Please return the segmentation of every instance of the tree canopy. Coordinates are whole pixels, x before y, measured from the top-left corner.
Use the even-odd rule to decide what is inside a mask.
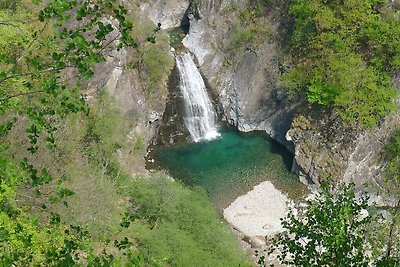
[[[61,117],[73,112],[85,111],[86,107],[78,88],[63,78],[63,73],[68,69],[77,69],[79,77],[91,77],[94,65],[105,60],[102,51],[110,45],[111,32],[115,32],[113,41],[118,38],[117,48],[124,46],[136,46],[129,32],[133,25],[125,19],[126,10],[121,6],[117,6],[114,1],[80,1],[68,0],[62,1],[52,0],[41,3],[43,1],[16,1],[0,1],[0,137],[2,141],[18,120],[25,120],[27,126],[26,133],[30,142],[28,149],[32,154],[36,153],[41,145],[40,136],[45,133],[44,141],[49,150],[57,145],[53,134],[57,129],[52,123],[56,116]],[[45,168],[39,170],[25,159],[18,165],[3,152],[7,149],[7,142],[0,143],[0,233],[0,265],[7,266],[14,264],[39,266],[71,266],[83,260],[89,266],[101,266],[114,260],[107,253],[95,255],[91,246],[87,239],[87,232],[79,226],[68,227],[60,224],[60,215],[53,213],[47,225],[41,224],[23,208],[19,206],[16,196],[18,187],[25,183],[35,186],[49,183],[54,179]],[[72,191],[62,186],[63,178],[58,177],[58,188],[54,195],[60,199],[73,195]],[[107,18],[110,13],[115,20],[116,28]]]
[[[369,266],[372,262],[379,266],[400,266],[400,257],[395,253],[386,256],[387,242],[376,247],[371,247],[372,243],[367,234],[379,229],[370,226],[377,218],[368,213],[367,198],[357,198],[354,192],[354,185],[347,185],[343,184],[338,186],[324,187],[314,199],[310,200],[304,213],[295,214],[292,210],[281,222],[286,232],[282,233],[274,240],[273,247],[270,253],[277,252],[279,261],[283,264],[293,266],[313,266],[317,267],[330,266]],[[381,238],[388,233],[379,233],[375,237]],[[378,255],[373,255],[372,250],[379,250]]]
[[[398,92],[391,86],[391,71],[400,66],[400,24],[391,9],[384,13],[385,1],[381,0],[347,0],[343,1],[303,0],[292,0],[289,13],[294,17],[294,28],[291,34],[291,43],[295,66],[283,75],[282,79],[284,83],[294,94],[304,95],[309,103],[319,105],[323,108],[331,109],[340,116],[345,122],[359,125],[364,128],[376,127],[381,118],[395,109],[393,101]]]

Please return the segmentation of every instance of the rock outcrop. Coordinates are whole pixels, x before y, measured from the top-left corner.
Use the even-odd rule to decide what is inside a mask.
[[[146,87],[138,69],[129,67],[128,59],[138,58],[137,50],[130,48],[123,48],[119,50],[115,49],[118,44],[117,31],[115,31],[113,36],[109,36],[110,40],[114,40],[107,49],[104,50],[105,62],[94,67],[94,76],[89,81],[83,81],[83,88],[87,88],[82,93],[89,102],[104,91],[110,96],[115,106],[123,115],[130,128],[130,131],[126,138],[132,143],[144,142],[142,151],[137,155],[133,155],[131,148],[125,149],[120,149],[119,153],[122,163],[126,165],[127,170],[130,170],[133,174],[146,172],[145,165],[145,144],[151,140],[156,132],[157,121],[161,119],[165,108],[167,87],[167,76],[159,89],[156,96],[150,95],[146,91]],[[117,21],[112,19],[107,19],[107,22],[112,24],[115,29],[117,29]]]
[[[399,122],[400,116],[399,112],[385,119],[377,130],[359,131],[342,125],[337,117],[310,109],[304,113],[297,110],[298,104],[289,102],[284,91],[279,87],[278,76],[285,63],[285,59],[281,36],[284,35],[285,21],[284,12],[279,12],[286,8],[284,4],[270,9],[264,19],[269,28],[269,32],[262,43],[241,47],[232,52],[230,48],[232,37],[232,17],[238,16],[237,12],[248,7],[248,1],[237,1],[233,12],[230,8],[228,1],[205,1],[197,10],[201,17],[190,16],[190,30],[183,43],[197,57],[199,66],[213,88],[219,95],[219,100],[223,107],[224,117],[230,124],[235,125],[240,131],[264,130],[273,138],[285,145],[294,152],[293,171],[297,172],[303,182],[313,188],[318,188],[321,182],[326,179],[342,180],[355,183],[358,190],[372,193],[383,184],[382,171],[385,163],[381,160],[381,151],[391,132]],[[399,81],[396,77],[393,84],[398,85]]]
[[[185,0],[179,0],[181,1],[173,0],[153,0],[141,5],[141,14],[149,18],[156,24],[161,23],[161,29],[167,29],[172,28],[180,26],[181,21],[190,4],[191,1]]]
[[[311,112],[309,116],[299,115],[293,120],[291,128],[287,133],[287,139],[295,144],[295,154],[293,170],[298,173],[302,182],[308,185],[312,188],[317,189],[321,182],[329,180],[351,182],[355,184],[357,191],[365,192],[369,194],[373,200],[383,205],[392,203],[394,200],[383,197],[378,197],[376,193],[384,184],[384,175],[383,175],[385,163],[382,158],[382,152],[385,144],[393,131],[400,123],[400,97],[397,101],[398,107],[397,112],[385,118],[377,129],[365,131],[360,131],[353,128],[343,126],[338,118],[333,118],[325,114],[313,115]]]
[[[277,80],[283,60],[280,56],[282,49],[280,42],[280,37],[277,29],[281,27],[280,7],[270,11],[267,16],[262,19],[262,27],[268,28],[269,33],[259,39],[257,44],[232,48],[232,37],[234,30],[232,26],[233,20],[239,16],[240,11],[248,8],[248,1],[236,1],[233,9],[231,1],[206,1],[198,7],[199,19],[194,16],[190,16],[190,30],[182,43],[197,57],[199,66],[215,91],[218,92],[220,102],[223,107],[225,120],[242,131],[264,130],[272,137],[293,150],[292,144],[285,139],[286,132],[289,128],[294,112],[295,104],[289,102],[285,94],[278,85]]]
[[[305,112],[299,111],[301,104],[291,102],[287,97],[285,92],[279,85],[278,77],[281,71],[286,68],[288,55],[285,51],[284,43],[287,27],[287,6],[285,1],[263,10],[264,16],[257,22],[268,30],[255,42],[233,47],[233,42],[237,20],[242,11],[247,9],[250,4],[247,0],[230,1],[224,0],[196,1],[182,1],[167,0],[163,1],[154,1],[142,6],[143,10],[155,11],[150,16],[155,23],[162,22],[164,28],[178,27],[181,22],[189,20],[190,28],[182,43],[197,57],[197,63],[222,106],[224,119],[242,131],[264,130],[272,137],[294,152],[293,170],[297,172],[304,183],[314,188],[318,188],[322,180],[330,178],[355,183],[358,189],[364,191],[372,191],[364,183],[368,183],[378,187],[382,182],[382,172],[384,164],[381,159],[382,148],[394,127],[399,124],[399,112],[385,119],[377,130],[362,132],[342,125],[337,117],[311,109]],[[399,82],[397,77],[394,82],[397,87]]]
[[[329,179],[341,179],[347,166],[346,163],[349,156],[352,152],[354,148],[354,140],[351,138],[357,134],[350,128],[344,127],[338,122],[337,118],[332,118],[325,114],[309,115],[311,116],[299,115],[293,120],[291,128],[286,135],[287,140],[293,142],[295,146],[295,157],[293,167],[293,171],[298,173],[302,182],[314,188],[320,187],[320,178]]]

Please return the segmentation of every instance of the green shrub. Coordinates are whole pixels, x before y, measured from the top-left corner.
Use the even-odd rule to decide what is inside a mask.
[[[157,92],[161,86],[161,82],[168,77],[170,69],[172,68],[173,62],[171,57],[169,53],[162,49],[157,47],[152,46],[143,53],[142,59],[144,67],[145,72],[149,79],[149,84],[148,88],[151,95]]]
[[[397,187],[400,192],[400,128],[396,128],[389,141],[385,146],[384,153],[384,157],[386,161],[386,174],[390,187]]]
[[[61,223],[78,225],[88,230],[93,243],[100,247],[104,247],[107,241],[126,237],[139,248],[134,252],[142,253],[147,266],[240,266],[249,265],[242,249],[227,225],[218,220],[218,215],[202,189],[190,189],[175,181],[166,175],[158,173],[139,179],[129,175],[120,161],[117,150],[126,148],[128,150],[145,148],[144,136],[138,135],[132,140],[126,137],[127,132],[131,129],[122,116],[114,107],[108,96],[104,94],[92,106],[88,116],[81,114],[73,114],[62,119],[55,138],[59,143],[54,151],[44,151],[34,160],[30,158],[34,164],[40,163],[42,167],[60,166],[49,170],[54,177],[63,174],[67,174],[63,186],[73,191],[74,195],[50,204],[41,198],[35,199],[33,190],[25,188],[17,193],[21,196],[29,195],[27,199],[23,198],[21,203],[32,207],[31,212],[43,219],[54,214],[59,214]],[[36,188],[43,193],[56,188],[56,183]],[[41,205],[45,203],[45,208],[39,212]],[[14,154],[19,148],[14,147]],[[121,262],[126,260],[123,256]],[[123,228],[130,225],[128,229]]]
[[[133,219],[131,230],[139,244],[140,250],[145,253],[146,258],[156,259],[163,266],[251,266],[247,262],[244,254],[228,227],[217,219],[217,213],[210,203],[204,191],[198,188],[193,190],[188,189],[179,182],[173,181],[165,175],[158,173],[149,178],[144,178],[130,184],[125,193],[131,197],[130,213]]]
[[[169,31],[169,33],[170,45],[175,48],[179,48],[182,47],[182,41],[185,36],[185,33],[183,32],[181,27],[177,27]]]
[[[400,23],[390,19],[386,19],[377,14],[375,10],[379,8],[377,2],[363,1],[337,2],[333,3],[320,0],[296,0],[291,2],[290,12],[294,17],[294,28],[291,39],[296,66],[282,75],[282,80],[291,91],[306,96],[308,102],[318,104],[326,108],[331,108],[348,123],[357,124],[364,128],[372,128],[378,125],[381,118],[395,109],[393,100],[396,96],[396,90],[391,87],[389,70],[399,66],[400,58],[400,40],[399,36],[400,28]]]
[[[236,30],[235,30],[232,35],[232,47],[233,49],[237,49],[247,44],[252,43],[254,42],[256,38],[256,34],[251,30],[241,28]]]
[[[233,52],[244,47],[249,46],[255,47],[266,40],[268,35],[270,31],[270,26],[263,16],[264,14],[264,9],[265,5],[264,1],[251,1],[248,7],[243,10],[239,12],[238,16],[235,16],[232,22],[233,26],[230,35],[230,43],[228,49]],[[235,6],[231,6],[232,10],[228,11],[231,13],[235,12],[237,8]]]

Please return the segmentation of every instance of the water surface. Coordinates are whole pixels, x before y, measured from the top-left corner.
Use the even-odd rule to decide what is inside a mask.
[[[291,153],[284,147],[277,143],[261,132],[243,133],[231,128],[220,128],[221,138],[208,142],[188,143],[165,147],[158,147],[151,153],[158,168],[167,170],[171,176],[190,185],[200,185],[206,190],[212,202],[220,209],[225,208],[239,196],[249,191],[254,186],[263,181],[269,180],[279,189],[285,192],[292,198],[298,198],[304,194],[306,189],[290,171],[292,159]]]

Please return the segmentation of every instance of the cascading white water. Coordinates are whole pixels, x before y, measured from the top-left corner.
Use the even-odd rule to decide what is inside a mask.
[[[193,140],[197,142],[204,140],[211,140],[220,136],[216,123],[217,119],[216,112],[208,95],[205,84],[200,73],[192,59],[190,53],[184,53],[176,57],[177,68],[178,68],[180,79],[180,87],[184,99],[185,111],[185,115],[184,120],[185,124],[188,129]]]

